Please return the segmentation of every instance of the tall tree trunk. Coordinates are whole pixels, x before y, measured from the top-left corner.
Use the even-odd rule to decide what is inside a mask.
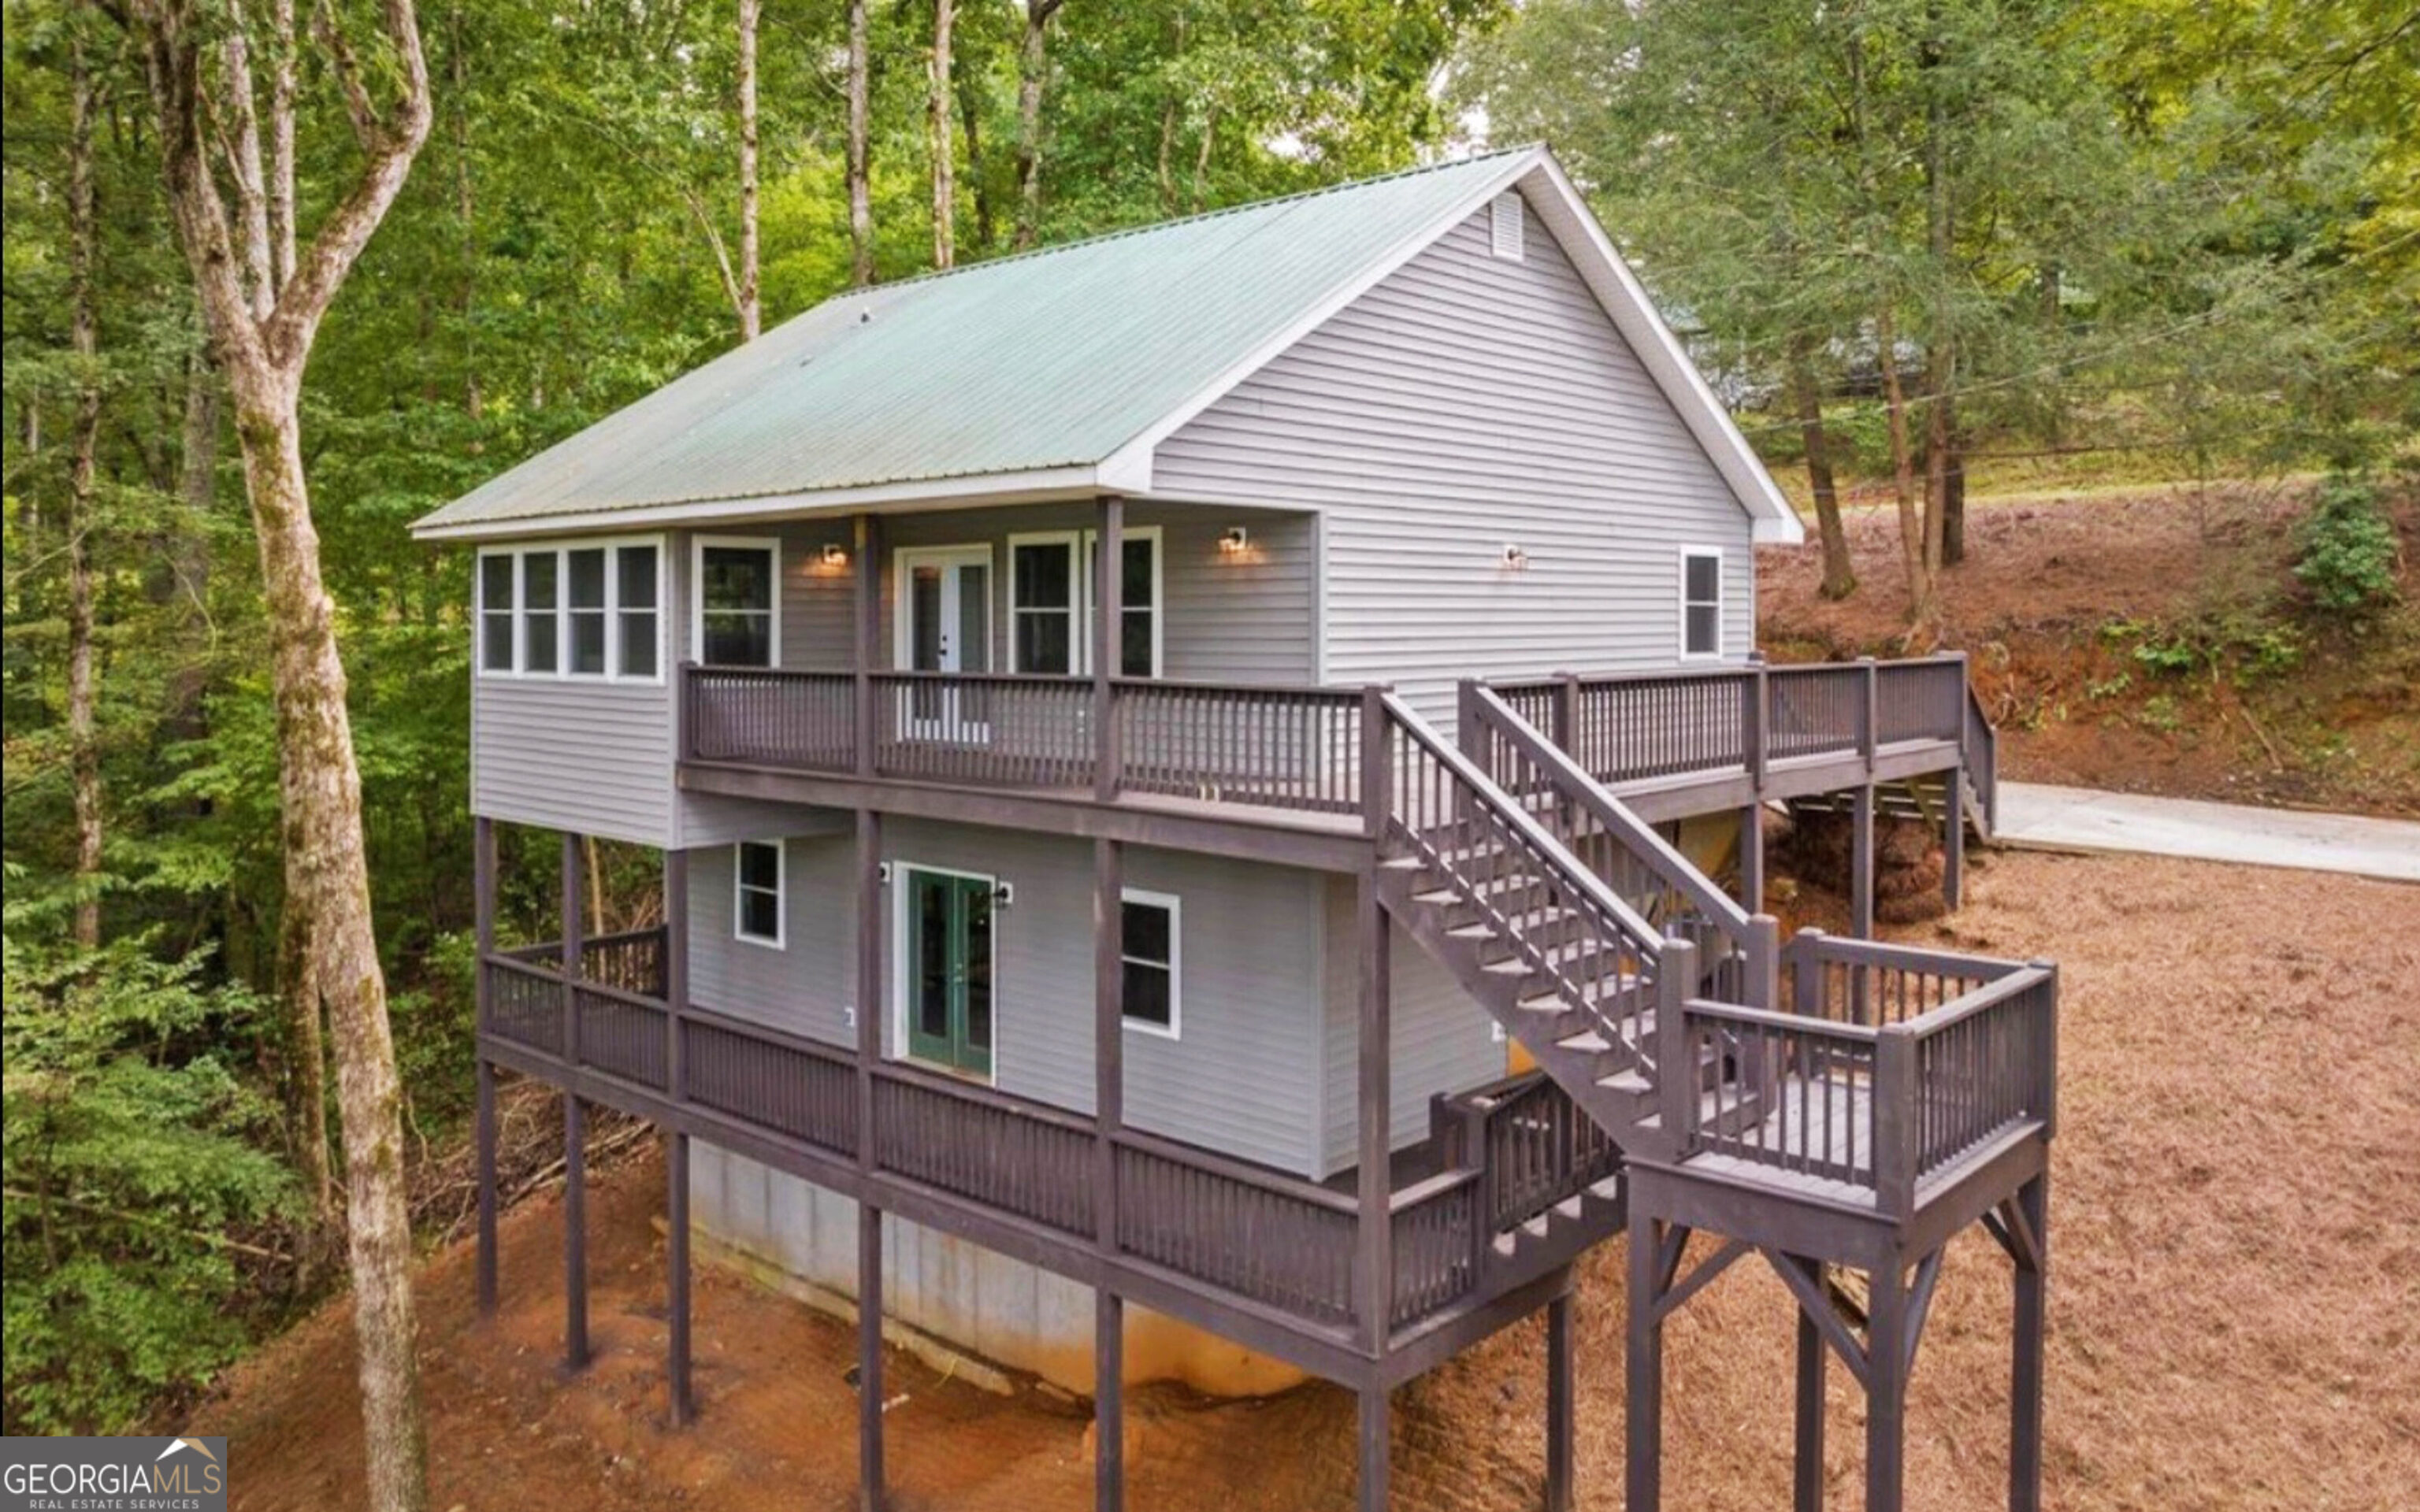
[[[1844,529],[1823,410],[1821,386],[1814,367],[1811,339],[1802,336],[1792,337],[1790,353],[1791,392],[1800,423],[1809,485],[1817,517],[1823,565],[1821,594],[1825,599],[1841,600],[1854,593],[1856,580]]]
[[[988,177],[984,171],[984,153],[981,124],[985,114],[985,79],[981,69],[954,70],[957,121],[965,138],[965,155],[970,183],[975,220],[974,249],[977,256],[986,255],[994,244],[996,218]]]
[[[467,54],[462,36],[462,7],[458,3],[448,11],[449,71],[453,87],[457,214],[459,225],[462,270],[457,314],[461,323],[465,374],[465,405],[467,417],[475,423],[484,413],[484,397],[474,316],[479,258],[476,233]]]
[[[1202,208],[1206,199],[1206,182],[1209,166],[1212,160],[1219,114],[1218,108],[1214,104],[1205,115],[1192,176],[1188,210],[1197,212]]]
[[[1163,102],[1156,156],[1156,177],[1160,210],[1163,216],[1174,214],[1177,208],[1177,193],[1173,163],[1175,143],[1181,114],[1181,100],[1171,82]],[[1184,14],[1180,11],[1175,19],[1171,62],[1180,61],[1186,54],[1187,27]]]
[[[94,87],[80,35],[70,39],[70,222],[72,347],[79,368],[66,522],[68,587],[68,721],[75,835],[73,938],[87,950],[100,944],[99,882],[102,856],[102,794],[96,724],[97,692],[94,660],[94,606],[90,549],[97,443],[101,410],[95,282],[97,227],[93,163]]]
[[[217,23],[196,15],[195,0],[127,0],[122,18],[138,39],[159,119],[158,137],[169,208],[230,393],[260,561],[279,747],[287,905],[302,909],[308,953],[333,1029],[346,1168],[348,1235],[365,1456],[365,1498],[372,1512],[426,1512],[427,1494],[399,1087],[371,907],[357,770],[332,600],[324,584],[300,443],[302,380],[320,320],[402,188],[431,125],[430,85],[411,0],[381,0],[375,79],[344,32],[349,11],[318,10],[316,51],[339,91],[362,166],[336,197],[265,316],[256,314],[237,267],[227,211],[203,144],[234,113],[211,102],[202,39]]]
[[[933,38],[928,61],[927,121],[932,189],[933,263],[937,270],[949,270],[954,263],[954,114],[951,74],[955,0],[933,0]]]
[[[874,271],[869,174],[870,93],[870,64],[868,0],[849,0],[847,16],[846,167],[852,286],[863,287],[873,283]]]
[[[298,61],[295,0],[273,0],[270,16],[275,51],[271,65],[269,163],[266,192],[272,288],[281,290],[297,267],[295,100]]]
[[[1886,303],[1876,316],[1878,358],[1885,392],[1903,563],[1909,595],[1909,622],[1920,625],[1931,617],[1932,590],[1931,565],[1924,548],[1924,525],[1918,499],[1904,390],[1897,362],[1895,323]]]
[[[1946,461],[1944,466],[1942,565],[1954,567],[1965,560],[1965,505],[1967,474],[1964,459],[1965,438],[1958,423],[1954,395],[1945,395],[1939,402],[1944,416]]]
[[[293,1143],[302,1166],[310,1216],[310,1228],[302,1261],[301,1284],[305,1290],[328,1251],[341,1215],[334,1188],[333,1157],[327,1120],[326,1056],[322,1020],[324,1007],[308,925],[308,911],[291,897],[281,911],[277,985],[285,1001],[290,1030],[290,1088]],[[290,831],[285,838],[289,848],[300,841]]]
[[[738,0],[738,109],[740,215],[737,301],[741,341],[753,341],[761,331],[758,193],[757,41],[760,0]]]
[[[1926,102],[1923,158],[1927,202],[1927,239],[1932,291],[1931,327],[1926,366],[1928,387],[1925,548],[1928,568],[1936,571],[1948,562],[1949,512],[1953,506],[1949,486],[1952,448],[1950,401],[1958,379],[1956,337],[1949,295],[1954,255],[1949,152],[1947,112],[1946,51],[1940,0],[1927,0],[1928,34],[1919,52]],[[1957,532],[1962,547],[1962,520]]]
[[[1063,0],[1027,0],[1020,68],[1018,105],[1019,132],[1016,162],[1017,206],[1013,248],[1021,252],[1038,243],[1040,223],[1043,105],[1047,78],[1047,37],[1048,24]]]

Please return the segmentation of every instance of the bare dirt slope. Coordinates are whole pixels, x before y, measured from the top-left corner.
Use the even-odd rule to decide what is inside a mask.
[[[2226,485],[2210,491],[2159,487],[1971,503],[1968,561],[1943,578],[1941,644],[1973,654],[1976,680],[2001,728],[2005,772],[2019,779],[2182,796],[2420,815],[2420,499],[2390,498],[2387,507],[2403,538],[2402,604],[2355,632],[2320,625],[2299,612],[2292,531],[2307,505],[2309,487]],[[1860,591],[1838,604],[1821,599],[1818,548],[1768,548],[1759,553],[1761,640],[1782,659],[1898,654],[1907,648],[1896,517],[1886,510],[1859,510],[1848,521]]]
[[[2063,1512],[2395,1512],[2420,1504],[2420,949],[2413,890],[2381,884],[2157,859],[2004,855],[1983,860],[1962,915],[1899,933],[2010,955],[2054,949],[2065,964],[2062,1127],[2055,1162],[2048,1504]],[[660,1168],[651,1161],[619,1171],[594,1198],[596,1366],[560,1381],[560,1208],[536,1200],[505,1223],[504,1316],[475,1323],[466,1247],[435,1256],[422,1278],[437,1506],[546,1512],[678,1507],[819,1509],[849,1506],[854,1472],[850,1330],[736,1280],[703,1276],[696,1305],[702,1421],[685,1433],[665,1426],[661,1379]],[[1792,1315],[1778,1281],[1744,1264],[1687,1305],[1669,1335],[1667,1505],[1694,1512],[1749,1512],[1788,1504]],[[1207,1409],[1165,1392],[1141,1394],[1131,1504],[1159,1512],[1277,1512],[1351,1505],[1351,1410],[1342,1394],[1319,1388]],[[1076,1509],[1092,1504],[1083,1412],[1030,1392],[1004,1401],[892,1356],[892,1463],[902,1508]],[[238,1507],[316,1511],[360,1505],[348,1320],[333,1309],[263,1352],[198,1413],[196,1430],[230,1435]],[[1989,1240],[1971,1233],[1953,1247],[1916,1378],[1910,1420],[1911,1506],[1935,1512],[2004,1506],[2008,1280]],[[1524,1326],[1397,1396],[1398,1508],[1534,1506],[1539,1487],[1540,1340]],[[1579,1293],[1583,1505],[1620,1507],[1622,1435],[1621,1245],[1591,1257]],[[1863,1404],[1835,1369],[1827,1463],[1839,1506],[1858,1500]]]

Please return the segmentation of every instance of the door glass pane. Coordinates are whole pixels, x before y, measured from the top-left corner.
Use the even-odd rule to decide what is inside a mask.
[[[945,878],[915,872],[910,908],[915,968],[912,1024],[916,1033],[936,1042],[931,1048],[918,1047],[922,1053],[945,1052],[950,1039],[950,890]]]
[[[957,567],[956,670],[970,672],[988,672],[989,627],[988,565],[970,563]]]
[[[942,574],[939,567],[920,565],[913,569],[910,589],[910,669],[918,671],[942,671]]]
[[[979,880],[963,880],[961,885],[965,919],[965,1015],[962,1065],[977,1070],[987,1069],[992,1042],[992,884]]]

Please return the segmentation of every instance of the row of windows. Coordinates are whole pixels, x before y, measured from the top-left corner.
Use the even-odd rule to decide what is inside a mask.
[[[654,681],[661,675],[661,578],[659,545],[645,542],[486,552],[478,558],[478,663],[483,672],[501,675],[571,676]]]
[[[1124,1014],[1128,1023],[1175,1037],[1179,1027],[1180,900],[1172,895],[1130,888],[1123,891],[1121,915]],[[734,933],[743,942],[779,949],[785,947],[785,847],[779,841],[742,841],[736,844],[734,862]]]

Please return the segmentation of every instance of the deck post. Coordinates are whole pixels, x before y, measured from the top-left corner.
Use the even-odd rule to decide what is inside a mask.
[[[566,1089],[562,1097],[565,1130],[565,1176],[564,1205],[566,1283],[566,1333],[565,1369],[569,1373],[583,1369],[590,1361],[585,1257],[584,1108],[577,1095]]]
[[[1803,1304],[1797,1309],[1795,1425],[1792,1512],[1821,1512],[1824,1488],[1825,1383],[1827,1347],[1817,1322]],[[1823,1281],[1821,1263],[1790,1256],[1787,1260],[1807,1272],[1820,1296]]]
[[[1660,1512],[1662,1346],[1657,1256],[1660,1226],[1633,1198],[1627,1227],[1627,1268],[1625,1379],[1626,1410],[1625,1512]]]
[[[1390,1127],[1391,944],[1388,919],[1378,895],[1374,869],[1366,865],[1357,876],[1357,920],[1358,953],[1357,1203],[1357,1311],[1364,1350],[1374,1356],[1383,1353],[1390,1333],[1392,1298]]]
[[[1852,933],[1858,939],[1872,939],[1875,931],[1876,790],[1870,780],[1855,788],[1853,812],[1852,901]]]
[[[476,1288],[478,1314],[492,1317],[498,1303],[498,1255],[497,1119],[495,1072],[482,1046],[476,1046],[474,1123],[476,1156]],[[484,816],[473,818],[474,949],[478,963],[475,988],[475,1025],[480,1036],[489,1032],[492,1015],[489,961],[495,948],[496,842],[492,820]]]
[[[1389,1397],[1387,1386],[1373,1381],[1363,1385],[1358,1392],[1358,1455],[1357,1512],[1387,1512],[1389,1495]]]
[[[690,1138],[676,1131],[667,1134],[665,1153],[667,1182],[667,1341],[669,1394],[672,1421],[675,1427],[686,1427],[695,1420],[691,1363],[690,1164]]]
[[[1905,1274],[1895,1252],[1869,1273],[1868,1328],[1867,1512],[1903,1512],[1904,1408],[1909,1357],[1908,1317]]]
[[[853,636],[855,771],[862,779],[874,776],[876,749],[876,710],[872,675],[879,646],[881,525],[878,517],[861,513],[855,517],[853,531],[856,552]]]
[[[2023,1256],[2016,1259],[2014,1285],[2010,1474],[2009,1501],[2010,1512],[2040,1512],[2042,1445],[2042,1392],[2048,1249],[2048,1176],[2045,1171],[2020,1189],[2016,1200],[2019,1213],[2031,1227],[2035,1249],[2030,1264]]]
[[[1568,1288],[1556,1295],[1545,1306],[1546,1366],[1544,1512],[1572,1512],[1575,1489],[1575,1376],[1573,1332],[1573,1294]]]
[[[881,1512],[885,1503],[884,1446],[884,1397],[882,1342],[883,1292],[883,1212],[862,1198],[859,1204],[858,1380],[860,1427],[861,1512]]]
[[[1944,808],[1944,842],[1945,863],[1943,885],[1945,903],[1952,912],[1962,906],[1965,834],[1962,812],[1963,765],[1952,764],[1947,775]]]
[[[1104,802],[1114,800],[1122,785],[1122,753],[1115,715],[1114,680],[1122,673],[1124,500],[1110,494],[1098,499],[1097,545],[1094,563],[1093,647],[1093,716],[1095,750],[1095,799]]]
[[[1749,779],[1751,801],[1761,804],[1764,792],[1769,756],[1769,725],[1770,711],[1769,672],[1765,655],[1761,649],[1749,652],[1750,676],[1743,682],[1744,696],[1747,701],[1745,715],[1744,758]],[[1759,904],[1750,902],[1751,912]]]
[[[1752,915],[1763,911],[1765,888],[1765,850],[1761,803],[1753,801],[1739,810],[1740,837],[1739,887],[1741,906]]]
[[[1360,691],[1358,720],[1358,770],[1363,832],[1374,844],[1386,843],[1390,815],[1396,797],[1391,765],[1393,749],[1385,699],[1388,689],[1380,685],[1364,685]]]
[[[561,837],[560,870],[562,1057],[566,1072],[575,1071],[581,1063],[577,986],[582,975],[584,942],[581,836],[566,830]]]
[[[690,859],[686,850],[675,848],[663,852],[662,872],[663,940],[661,959],[662,978],[660,984],[666,1003],[666,1092],[677,1103],[687,1095],[685,1016],[689,1008],[689,906]]]
[[[1096,1512],[1122,1512],[1124,1500],[1123,1412],[1123,1298],[1104,1285],[1095,1288],[1095,1390],[1094,1406]]]
[[[1867,783],[1870,786],[1875,772],[1878,743],[1878,726],[1879,664],[1875,657],[1868,656],[1856,658],[1861,673],[1857,701],[1857,749],[1863,760]]]

